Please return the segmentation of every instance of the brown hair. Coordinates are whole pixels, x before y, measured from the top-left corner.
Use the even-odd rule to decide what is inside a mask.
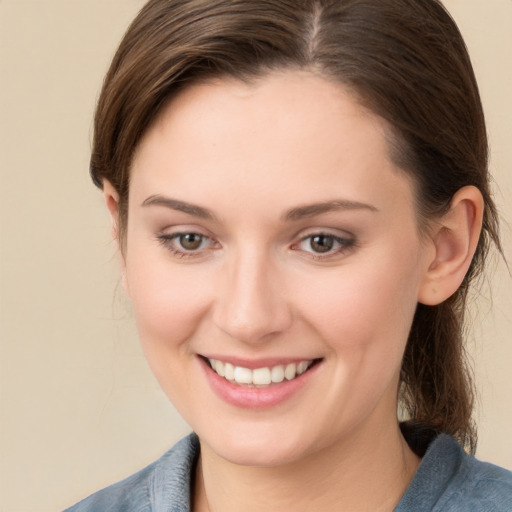
[[[473,390],[463,350],[463,320],[469,283],[481,272],[491,240],[500,248],[497,214],[489,190],[487,136],[477,84],[463,40],[454,22],[438,0],[150,0],[143,8],[126,33],[107,73],[96,111],[91,173],[94,183],[101,187],[104,179],[110,181],[120,195],[120,238],[124,240],[127,215],[130,165],[139,141],[164,104],[181,89],[192,83],[225,74],[244,80],[262,76],[274,69],[295,68],[312,70],[349,88],[363,104],[388,122],[391,131],[390,146],[393,159],[406,172],[412,176],[416,185],[419,219],[429,219],[446,211],[455,192],[463,186],[473,185],[481,191],[485,201],[483,228],[474,259],[461,287],[453,296],[438,306],[418,305],[403,362],[401,376],[401,400],[411,420],[432,429],[450,434],[471,451],[475,449],[476,435],[472,422]]]

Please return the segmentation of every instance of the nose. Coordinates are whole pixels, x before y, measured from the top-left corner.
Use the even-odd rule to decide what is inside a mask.
[[[269,262],[269,258],[252,251],[236,257],[231,264],[226,262],[226,266],[221,276],[213,314],[213,319],[217,327],[232,338],[245,343],[260,344],[271,339],[276,335],[288,329],[292,320],[292,313],[285,297],[282,282],[279,278],[279,269]]]

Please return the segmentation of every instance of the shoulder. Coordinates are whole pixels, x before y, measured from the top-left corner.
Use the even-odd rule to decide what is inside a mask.
[[[177,443],[159,459],[135,474],[123,480],[97,492],[66,510],[65,512],[158,512],[162,510],[169,510],[169,504],[173,504],[172,510],[178,512],[188,512],[190,499],[190,485],[199,449],[199,442],[195,434],[191,434]]]
[[[480,461],[464,452],[460,446],[449,436],[441,434],[430,445],[410,486],[395,511],[404,512],[411,510],[426,510],[440,512],[512,512],[512,472],[494,465]]]
[[[459,477],[455,479],[452,488],[453,493],[449,502],[458,503],[468,503],[464,510],[469,511],[504,512],[512,512],[512,472],[492,464],[480,461],[471,456],[463,454]]]

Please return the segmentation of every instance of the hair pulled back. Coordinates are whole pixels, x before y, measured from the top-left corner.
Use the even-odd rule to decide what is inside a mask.
[[[419,222],[444,214],[456,190],[471,184],[481,190],[485,203],[483,228],[474,259],[461,287],[451,298],[436,306],[418,305],[402,365],[400,399],[411,421],[451,435],[470,451],[475,449],[476,435],[472,422],[473,392],[469,370],[464,358],[463,321],[469,283],[480,273],[491,241],[500,247],[497,215],[489,190],[487,135],[478,89],[466,47],[456,25],[438,0],[150,0],[142,9],[127,31],[107,73],[97,107],[90,169],[94,183],[100,187],[106,178],[120,195],[120,238],[124,243],[131,162],[139,141],[165,103],[179,91],[193,83],[215,77],[228,76],[249,80],[263,76],[270,71],[290,68],[311,70],[346,87],[365,106],[388,122],[390,129],[389,141],[392,158],[398,166],[411,176],[415,185]]]

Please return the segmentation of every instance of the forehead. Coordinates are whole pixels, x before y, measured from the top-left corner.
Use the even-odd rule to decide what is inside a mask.
[[[141,196],[159,193],[182,194],[184,200],[209,201],[213,192],[230,199],[232,203],[256,196],[265,201],[277,195],[283,208],[306,202],[330,199],[328,195],[345,196],[350,200],[381,202],[391,199],[381,192],[404,193],[410,196],[410,184],[404,173],[397,169],[390,158],[386,123],[361,105],[352,94],[340,85],[306,72],[288,72],[268,75],[250,84],[229,78],[194,85],[185,89],[168,103],[143,138],[134,158],[131,194]]]

